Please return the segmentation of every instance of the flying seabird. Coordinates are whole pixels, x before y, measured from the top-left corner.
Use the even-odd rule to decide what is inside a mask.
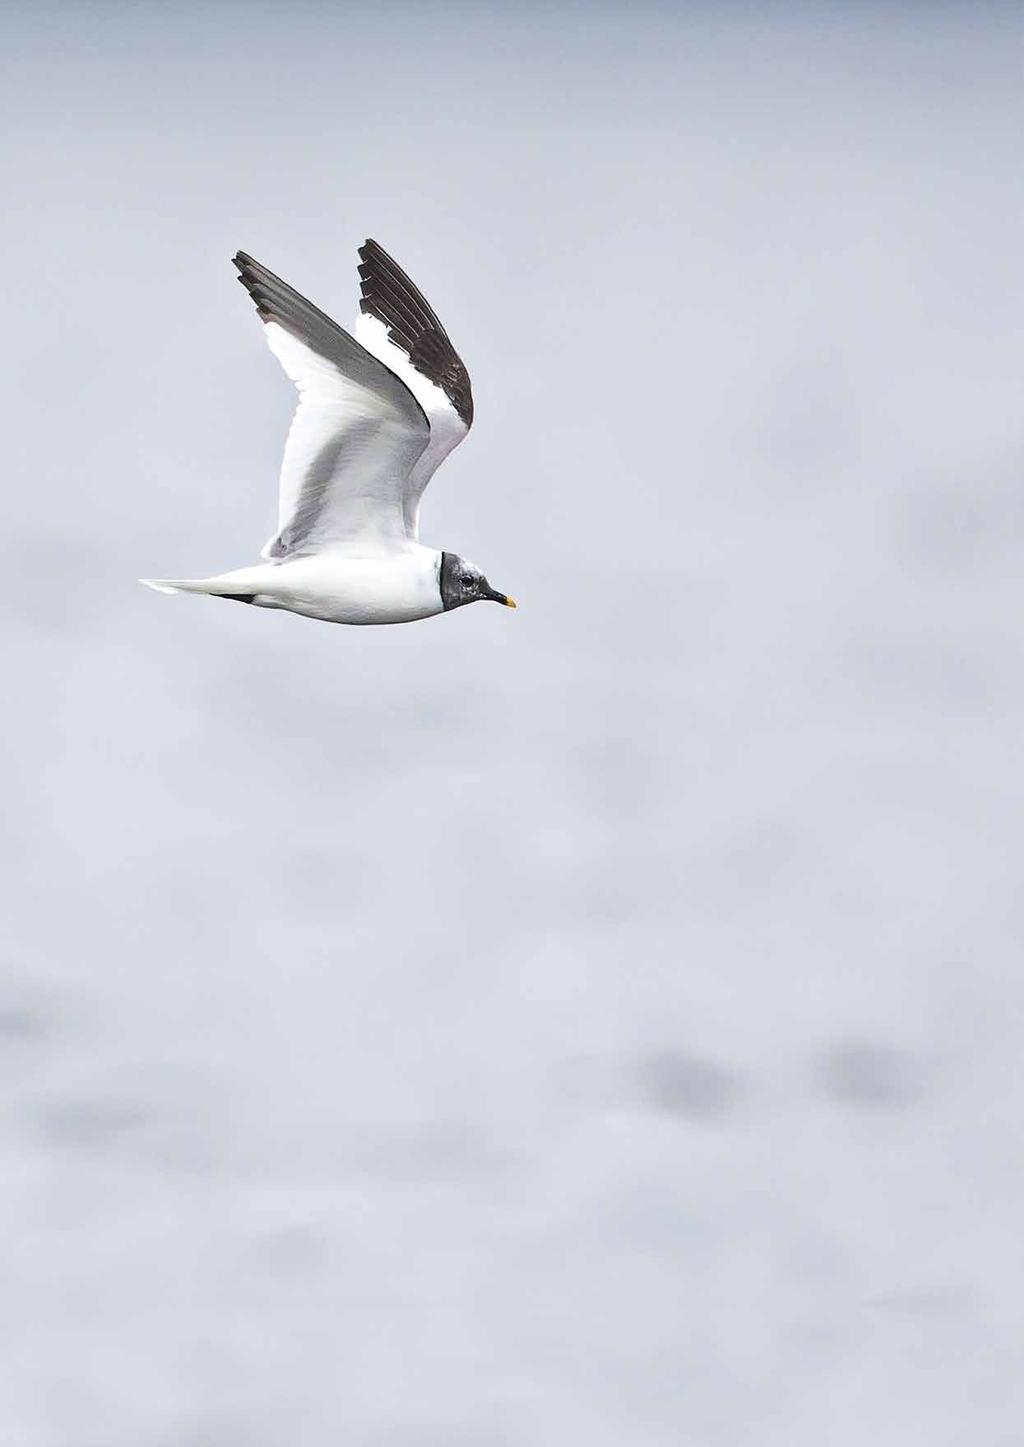
[[[362,297],[355,338],[244,251],[234,257],[240,280],[254,300],[271,349],[299,391],[299,403],[287,438],[281,472],[277,531],[262,551],[263,562],[204,579],[141,579],[158,591],[201,593],[348,625],[410,622],[487,598],[513,608],[515,601],[491,587],[481,570],[455,553],[428,548],[417,540],[420,497],[440,463],[466,437],[474,416],[469,374],[434,311],[398,264],[372,239],[359,248]]]

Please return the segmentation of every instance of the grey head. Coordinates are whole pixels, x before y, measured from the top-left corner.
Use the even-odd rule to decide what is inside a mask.
[[[440,589],[443,607],[447,611],[476,601],[491,600],[513,609],[517,606],[514,600],[492,588],[484,574],[474,565],[458,555],[444,551],[441,556]]]

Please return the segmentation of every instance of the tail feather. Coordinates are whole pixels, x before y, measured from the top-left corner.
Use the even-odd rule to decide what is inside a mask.
[[[248,575],[259,569],[240,569],[234,573],[202,579],[138,579],[146,586],[162,593],[189,593],[214,596],[245,603],[254,603],[260,588],[251,586]]]
[[[167,594],[183,592],[200,593],[208,593],[216,590],[208,585],[212,580],[162,579],[153,579],[141,578],[139,582],[156,591]]]

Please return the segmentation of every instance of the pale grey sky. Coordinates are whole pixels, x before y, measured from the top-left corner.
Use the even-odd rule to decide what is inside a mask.
[[[3,19],[6,732],[0,1042],[2,1105],[0,1447],[938,1447],[1018,1442],[1024,1433],[1020,1328],[1024,994],[1021,983],[1024,222],[1020,178],[1024,15],[1019,7],[379,6],[27,6]],[[478,423],[426,495],[424,538],[469,555],[521,601],[389,630],[351,630],[139,589],[136,576],[198,574],[248,562],[272,530],[279,454],[293,401],[229,263],[243,246],[347,324],[356,314],[355,247],[371,234],[398,257],[437,308],[473,375]]]

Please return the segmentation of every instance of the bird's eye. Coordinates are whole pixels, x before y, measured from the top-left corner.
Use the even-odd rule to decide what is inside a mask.
[[[470,575],[461,575],[460,580],[461,585],[465,588],[473,587],[474,580]]]

